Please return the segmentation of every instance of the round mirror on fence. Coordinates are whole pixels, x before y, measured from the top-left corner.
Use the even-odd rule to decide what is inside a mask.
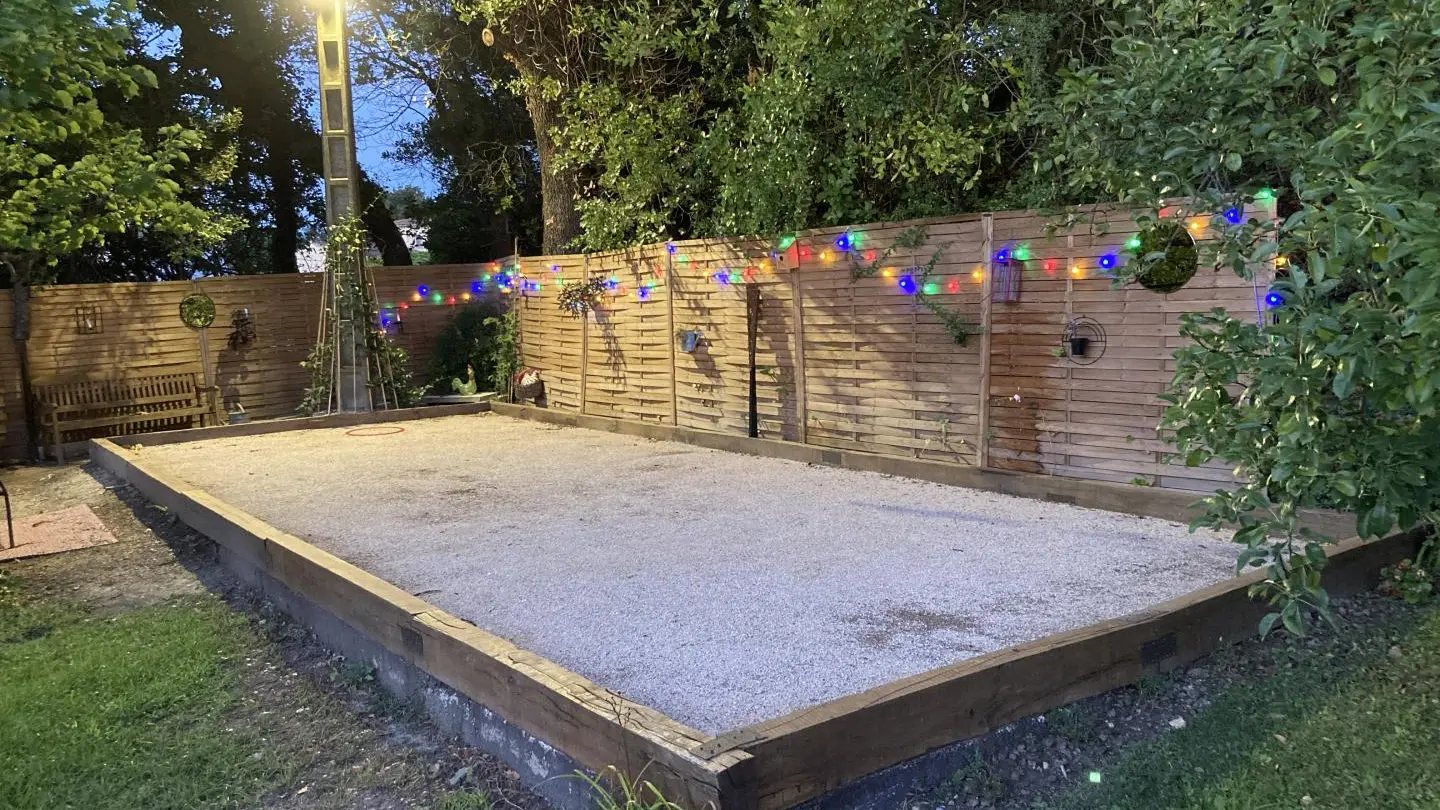
[[[209,296],[199,293],[188,295],[180,304],[179,311],[182,322],[193,328],[207,327],[213,323],[216,313],[214,302]]]
[[[1140,270],[1135,277],[1136,281],[1147,289],[1160,293],[1174,292],[1185,286],[1196,273],[1198,266],[1198,251],[1192,237],[1178,221],[1162,221],[1140,232],[1138,246],[1135,252]]]

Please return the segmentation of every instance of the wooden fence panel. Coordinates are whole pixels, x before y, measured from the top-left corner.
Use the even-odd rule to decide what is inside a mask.
[[[1157,397],[1173,375],[1182,314],[1217,307],[1259,318],[1271,270],[1258,267],[1254,281],[1205,269],[1177,293],[1157,294],[1133,284],[1116,288],[1103,264],[1126,261],[1125,241],[1136,231],[1127,211],[1094,208],[1091,223],[1065,229],[1030,211],[999,212],[808,231],[784,248],[756,240],[693,240],[587,255],[511,257],[484,264],[372,269],[379,304],[404,326],[391,327],[417,381],[428,381],[435,341],[462,307],[479,301],[515,307],[523,362],[542,373],[550,408],[735,434],[748,430],[747,285],[761,289],[756,362],[759,435],[831,448],[1201,492],[1231,483],[1231,472],[1218,463],[1190,469],[1173,462],[1156,428],[1163,408]],[[299,365],[314,343],[323,278],[319,274],[154,283],[55,287],[36,291],[31,355],[34,379],[200,370],[221,387],[225,401],[261,418],[293,414],[309,379]],[[15,347],[7,333],[0,341],[0,406],[7,429],[0,446],[13,457],[24,437]],[[580,319],[558,310],[561,284],[587,278],[614,279],[599,311]],[[1065,355],[1065,325],[1082,315],[1103,325],[1107,338],[1084,363]],[[901,281],[907,277],[934,301],[974,322],[976,331],[962,347]],[[178,302],[198,288],[215,298],[218,321],[203,334],[179,323]],[[248,307],[257,329],[253,344],[230,347],[231,315]],[[501,297],[498,275],[517,270],[527,282]],[[100,331],[83,334],[76,321],[82,307],[99,319]],[[690,330],[703,335],[693,353],[680,350],[676,334]],[[1214,237],[1209,220],[1186,220],[1200,240]],[[895,244],[919,227],[924,239]],[[1268,218],[1267,210],[1249,208],[1245,215]]]

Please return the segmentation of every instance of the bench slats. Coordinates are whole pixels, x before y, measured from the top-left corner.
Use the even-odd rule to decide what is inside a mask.
[[[216,387],[202,385],[198,372],[113,379],[75,380],[38,383],[33,386],[34,397],[41,421],[58,460],[63,462],[63,434],[67,431],[91,430],[101,428],[132,428],[137,425],[154,429],[164,429],[182,426],[203,426],[207,417],[218,424]]]

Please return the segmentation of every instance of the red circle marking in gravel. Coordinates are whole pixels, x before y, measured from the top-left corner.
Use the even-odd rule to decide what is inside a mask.
[[[355,428],[345,431],[346,436],[367,437],[393,435],[405,432],[405,428],[397,426],[368,426]]]

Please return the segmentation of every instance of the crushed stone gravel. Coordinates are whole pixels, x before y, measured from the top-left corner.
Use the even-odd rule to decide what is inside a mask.
[[[141,448],[141,452],[193,484],[496,634],[703,731],[716,734],[990,651],[1132,612],[1219,581],[1233,574],[1234,546],[1219,532],[1191,532],[1180,524],[925,482],[481,414],[404,422],[404,432],[349,436],[344,429],[307,430]]]

